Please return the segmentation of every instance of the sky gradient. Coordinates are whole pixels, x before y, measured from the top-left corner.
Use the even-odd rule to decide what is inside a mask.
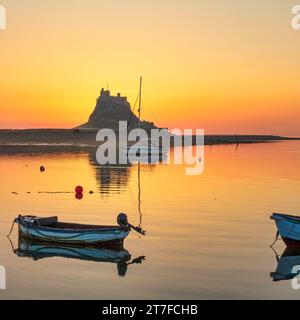
[[[143,74],[144,80],[143,118],[152,121],[161,126],[172,128],[204,128],[207,133],[246,134],[277,134],[293,136],[300,136],[300,31],[291,29],[292,7],[297,1],[286,0],[167,0],[163,1],[117,0],[104,1],[100,0],[0,0],[7,10],[7,30],[0,32],[0,128],[31,128],[44,127],[69,128],[84,123],[93,109],[101,88],[108,84],[112,93],[120,92],[128,97],[132,105],[137,94],[139,76]]]

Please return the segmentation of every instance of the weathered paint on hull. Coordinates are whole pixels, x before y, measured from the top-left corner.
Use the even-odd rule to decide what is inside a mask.
[[[40,241],[60,243],[79,244],[91,245],[95,245],[105,243],[122,243],[124,239],[129,235],[129,231],[122,230],[118,229],[112,230],[93,230],[81,232],[82,231],[69,231],[56,229],[35,227],[28,227],[21,224],[20,227],[20,236],[29,239]]]

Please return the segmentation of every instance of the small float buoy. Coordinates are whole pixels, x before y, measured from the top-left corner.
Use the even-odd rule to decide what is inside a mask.
[[[94,191],[90,190],[92,191],[89,191],[89,194],[94,194]]]
[[[40,172],[45,172],[45,167],[44,166],[40,166]]]
[[[83,187],[79,185],[80,186],[76,186],[75,191],[76,194],[82,194],[83,192]]]

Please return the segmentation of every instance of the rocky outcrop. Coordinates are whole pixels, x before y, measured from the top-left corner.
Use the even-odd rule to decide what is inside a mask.
[[[93,128],[95,129],[108,128],[116,130],[119,128],[119,121],[127,121],[128,125],[130,129],[138,127],[138,117],[132,112],[131,107],[126,97],[121,96],[119,93],[115,96],[110,95],[110,91],[102,89],[94,110],[90,116],[88,122],[78,127],[81,128]],[[151,122],[145,121],[141,121],[140,126],[142,128],[148,130],[152,129],[157,127]]]

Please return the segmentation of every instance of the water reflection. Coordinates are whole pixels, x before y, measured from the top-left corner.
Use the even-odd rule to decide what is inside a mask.
[[[100,166],[96,163],[90,162],[91,165],[94,169],[98,187],[101,194],[106,195],[110,194],[113,190],[114,193],[119,193],[128,185],[130,174],[130,165],[104,165]]]
[[[132,259],[131,254],[122,246],[116,247],[82,246],[66,245],[41,242],[35,242],[29,241],[19,236],[18,245],[17,250],[12,247],[14,253],[19,257],[32,259],[35,261],[42,259],[52,258],[54,257],[74,259],[97,262],[110,263],[118,264],[117,265],[118,276],[125,276],[129,265],[134,264],[141,264],[145,258],[144,256]]]
[[[53,157],[60,156],[68,156],[73,157],[83,155],[87,155],[88,159],[88,163],[94,172],[95,177],[99,191],[103,195],[108,195],[112,193],[120,194],[124,190],[125,190],[129,182],[132,167],[138,164],[147,165],[150,169],[154,169],[156,165],[167,160],[168,156],[167,154],[160,155],[149,157],[151,156],[143,156],[137,157],[136,161],[132,161],[132,154],[129,162],[127,154],[125,160],[123,157],[121,161],[126,161],[126,163],[120,163],[120,158],[117,156],[117,163],[113,165],[99,165],[96,158],[97,149],[94,147],[78,147],[71,145],[69,146],[59,145],[43,145],[5,146],[1,146],[0,153],[1,156],[10,156],[39,157],[44,157],[48,155]],[[51,193],[49,192],[39,192],[42,193]]]
[[[136,161],[129,161],[129,159],[126,155],[126,163],[120,163],[120,159],[117,157],[117,163],[113,165],[112,164],[106,165],[99,165],[96,158],[96,150],[94,150],[89,152],[89,163],[91,167],[95,170],[95,175],[99,188],[100,194],[108,194],[112,191],[116,193],[120,193],[122,189],[128,185],[129,180],[131,171],[131,167],[135,164],[142,164],[147,165],[153,169],[157,164],[161,163],[167,159],[167,155],[161,155],[153,157],[143,156],[137,157]]]
[[[276,257],[277,265],[275,272],[271,272],[270,275],[273,281],[289,280],[295,277],[298,273],[299,272],[294,272],[293,267],[298,266],[300,266],[300,250],[298,249],[292,249],[286,248],[280,257],[274,249],[273,249]]]
[[[205,170],[201,176],[185,176],[185,166],[175,165],[140,165],[141,208],[144,228],[148,230],[148,236],[140,239],[133,232],[126,241],[126,246],[133,258],[144,255],[152,261],[144,265],[127,265],[126,284],[118,278],[117,263],[96,262],[58,257],[32,261],[29,257],[19,258],[13,253],[5,237],[15,216],[19,213],[50,216],[56,214],[63,220],[79,223],[110,224],[121,210],[128,213],[134,224],[138,226],[138,165],[128,166],[129,177],[120,194],[116,194],[112,184],[109,195],[100,197],[95,173],[99,170],[112,170],[104,166],[92,165],[89,161],[89,152],[48,154],[47,150],[34,157],[29,153],[19,156],[5,154],[0,150],[0,172],[1,222],[0,227],[1,263],[9,272],[9,285],[7,290],[0,290],[1,299],[150,299],[154,296],[158,299],[205,299],[262,299],[299,298],[299,291],[292,290],[289,281],[273,282],[268,274],[275,271],[277,264],[267,244],[273,240],[274,228],[268,217],[273,210],[294,213],[299,212],[300,174],[300,142],[285,142],[273,144],[239,145],[238,153],[232,146],[205,147]],[[74,201],[74,187],[79,184],[85,188],[83,201]],[[41,164],[46,166],[46,172],[41,174],[39,170]],[[277,274],[289,274],[278,266]],[[52,193],[55,191],[69,191],[70,194]],[[52,191],[42,195],[37,191]],[[90,195],[89,190],[96,192]]]

